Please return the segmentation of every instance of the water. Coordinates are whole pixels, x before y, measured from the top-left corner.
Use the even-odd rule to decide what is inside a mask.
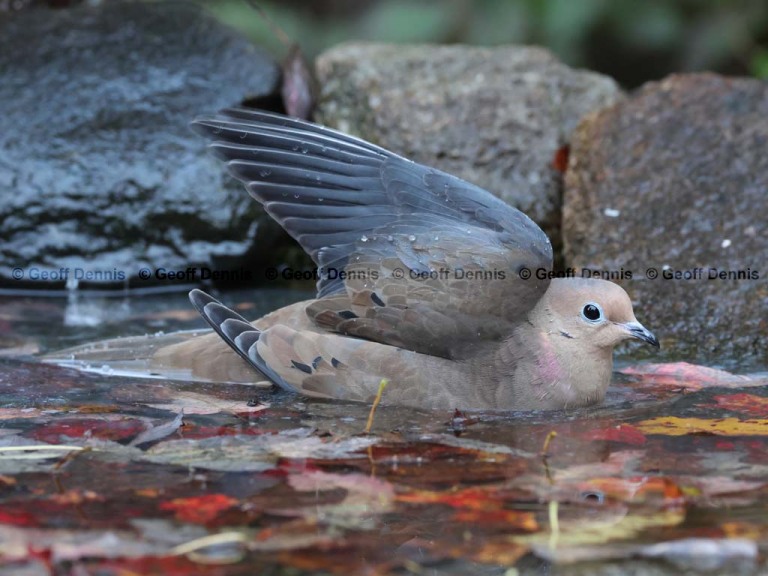
[[[604,405],[575,411],[542,413],[433,411],[381,406],[374,412],[372,434],[364,434],[371,406],[313,400],[237,384],[195,383],[88,373],[37,362],[33,354],[100,339],[205,327],[182,292],[133,298],[77,295],[69,298],[4,297],[0,302],[3,353],[0,363],[0,575],[33,571],[46,556],[60,573],[248,574],[256,571],[279,574],[590,574],[765,573],[768,529],[768,393],[765,385],[683,365],[617,376]],[[220,299],[249,318],[308,296],[307,292],[261,291],[226,293]],[[619,365],[632,364],[632,347]]]
[[[65,348],[101,339],[203,328],[208,326],[190,304],[186,289],[169,291],[150,291],[129,296],[116,292],[85,292],[53,293],[44,299],[34,294],[6,296],[0,292],[0,318],[3,328],[1,337],[5,339],[5,356],[12,355],[17,347],[26,346],[26,350],[44,352]],[[314,296],[309,290],[279,290],[261,289],[226,292],[222,297],[223,303],[233,306],[241,314],[249,318],[256,318],[279,307]],[[10,346],[13,342],[17,342],[16,347]]]

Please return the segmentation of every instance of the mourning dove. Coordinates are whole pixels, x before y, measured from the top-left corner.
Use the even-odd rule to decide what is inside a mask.
[[[253,381],[266,379],[284,389],[312,397],[369,402],[376,396],[382,378],[390,381],[382,397],[383,403],[442,409],[558,409],[600,403],[611,380],[613,347],[632,337],[659,347],[656,337],[636,320],[628,294],[618,285],[602,280],[552,277],[552,247],[547,237],[531,219],[481,188],[442,172],[413,162],[367,142],[315,124],[256,110],[233,109],[193,122],[194,128],[212,140],[210,147],[282,227],[295,238],[318,266],[317,299],[286,307],[251,323],[198,289],[189,294],[193,304],[221,338],[253,369]],[[245,365],[234,356],[228,356],[210,334],[160,350],[153,361],[167,368],[187,362],[199,362],[198,371],[241,371]]]

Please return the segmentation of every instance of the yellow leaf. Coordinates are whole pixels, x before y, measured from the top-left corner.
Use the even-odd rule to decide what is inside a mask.
[[[768,420],[741,420],[735,417],[715,419],[683,418],[674,417],[660,417],[646,420],[633,425],[645,434],[657,434],[673,436],[706,433],[725,436],[768,436]]]

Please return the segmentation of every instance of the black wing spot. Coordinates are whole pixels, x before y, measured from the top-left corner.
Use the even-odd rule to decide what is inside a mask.
[[[371,293],[371,299],[376,305],[384,307],[386,305],[376,293]]]
[[[352,319],[359,318],[359,316],[350,310],[344,310],[337,313],[339,314],[337,315],[344,319]]]
[[[317,356],[312,362],[312,367],[313,369],[317,369],[319,364],[322,360],[322,358],[321,356]]]
[[[300,370],[305,373],[310,374],[312,373],[312,369],[309,365],[298,362],[297,362],[293,360],[291,362],[294,368],[296,368]]]
[[[341,364],[341,362],[335,358],[333,356],[331,359],[331,363],[334,368],[338,368]]]

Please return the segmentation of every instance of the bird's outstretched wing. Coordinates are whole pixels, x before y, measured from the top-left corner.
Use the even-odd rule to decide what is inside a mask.
[[[318,299],[307,311],[317,324],[329,330],[434,355],[454,358],[470,355],[476,344],[506,338],[548,288],[548,279],[536,279],[535,270],[552,268],[552,248],[547,236],[527,216],[482,189],[450,175],[410,161],[367,142],[315,124],[256,110],[230,109],[215,116],[196,119],[192,127],[212,140],[210,146],[274,219],[296,239],[319,267]]]

